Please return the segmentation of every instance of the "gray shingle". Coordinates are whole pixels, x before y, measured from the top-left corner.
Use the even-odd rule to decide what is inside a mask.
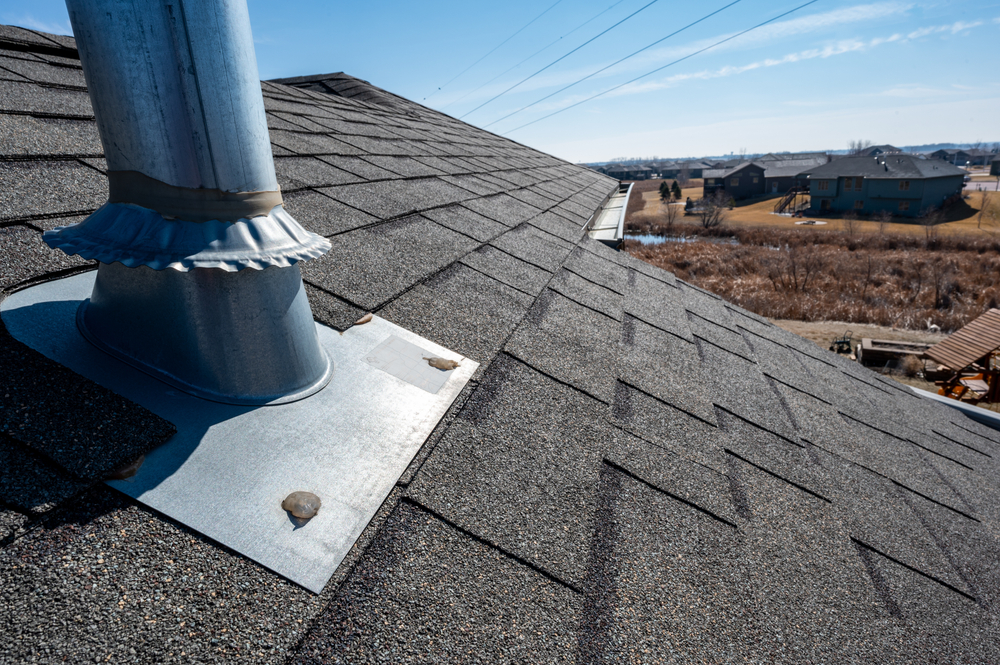
[[[521,363],[508,359],[494,361],[464,411],[467,415],[455,421],[409,488],[412,496],[462,528],[579,588],[585,577],[598,502],[597,489],[601,457],[615,435],[600,416],[604,406],[581,393],[544,376]],[[559,402],[559,411],[547,406]]]
[[[507,230],[504,226],[480,215],[460,205],[453,205],[426,211],[425,216],[446,227],[482,242],[487,242]]]
[[[319,187],[360,182],[361,178],[325,163],[313,157],[280,157],[274,159],[276,173],[279,185],[282,190],[294,190],[309,187]]]
[[[489,245],[484,245],[461,259],[463,263],[475,269],[523,292],[535,296],[539,294],[551,278],[551,274],[537,267],[527,263]]]
[[[479,542],[417,507],[403,503],[399,506],[344,586],[341,593],[320,616],[290,662],[303,664],[322,662],[383,662],[389,653],[394,660],[421,659],[429,654],[441,661],[466,661],[472,653],[477,660],[516,662],[571,662],[576,646],[582,599],[576,594],[485,543]]]
[[[381,316],[432,341],[484,364],[495,355],[531,305],[532,297],[461,264],[456,264],[404,294],[381,311]]]
[[[8,289],[21,282],[53,272],[86,265],[90,263],[75,256],[69,256],[60,251],[52,250],[42,242],[41,233],[23,226],[0,227],[0,291]]]
[[[373,311],[404,290],[459,258],[476,247],[476,242],[438,225],[420,216],[413,216],[398,221],[345,233],[331,238],[333,249],[323,257],[305,263],[302,270],[305,279],[335,294],[364,309]]]
[[[91,212],[105,203],[108,195],[105,177],[90,168],[75,161],[38,161],[34,162],[0,162],[0,219],[18,219],[36,215],[47,215],[74,212]]]
[[[102,155],[103,151],[95,122],[83,120],[64,120],[15,115],[0,114],[0,156],[78,155]]]
[[[613,400],[621,334],[621,325],[618,321],[580,305],[552,291],[546,290],[535,302],[527,317],[505,346],[506,351],[544,373],[570,385],[608,404]]]
[[[320,235],[328,236],[379,222],[377,218],[343,204],[323,194],[307,190],[283,195],[284,207],[304,228]]]

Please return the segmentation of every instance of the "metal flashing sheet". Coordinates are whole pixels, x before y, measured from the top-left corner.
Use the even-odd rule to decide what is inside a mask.
[[[15,338],[54,360],[137,403],[177,425],[177,435],[148,454],[137,475],[127,481],[108,481],[109,485],[316,593],[321,591],[438,422],[476,370],[479,364],[377,317],[342,334],[317,324],[320,343],[334,362],[334,376],[327,388],[304,400],[282,405],[258,407],[234,406],[203,400],[182,392],[96,349],[79,334],[75,322],[76,309],[91,293],[96,273],[90,272],[33,287],[9,296],[0,306],[4,323]],[[319,494],[323,506],[315,517],[302,524],[279,507],[284,497],[297,489]],[[459,361],[457,369],[444,371],[415,363],[415,353]],[[368,360],[374,357],[386,362],[381,370]]]
[[[436,357],[434,353],[407,341],[393,334],[374,349],[366,356],[365,361],[374,367],[433,394],[437,393],[446,383],[452,370],[443,370],[430,366],[427,360]]]

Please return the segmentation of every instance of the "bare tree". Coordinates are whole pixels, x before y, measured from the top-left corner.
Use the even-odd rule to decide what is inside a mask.
[[[679,172],[678,179],[682,188],[688,185],[690,181],[690,170],[687,166],[683,166]]]
[[[970,152],[977,152],[985,149],[986,145],[982,140],[978,140],[970,144]],[[978,159],[981,163],[985,164],[987,163],[983,155],[972,155],[971,165],[976,165]]]
[[[943,213],[938,209],[932,206],[921,215],[920,220],[925,232],[925,246],[929,246],[935,243],[937,239],[937,225],[943,221]]]
[[[664,225],[663,227],[664,235],[670,236],[674,235],[674,228],[681,214],[681,205],[668,202],[663,209],[664,211],[663,219]]]
[[[850,141],[848,155],[862,155],[867,149],[873,145],[872,141],[868,140],[858,140],[854,141]]]
[[[984,214],[989,206],[989,198],[988,193],[985,189],[979,192],[980,196],[980,209],[977,215],[977,229],[981,229],[983,220]]]
[[[860,222],[859,222],[857,214],[853,211],[847,211],[842,218],[842,226],[843,230],[848,237],[853,237],[858,230]]]
[[[722,190],[718,190],[711,195],[703,198],[698,205],[696,214],[699,218],[701,226],[707,229],[719,227],[725,222],[728,203],[727,197]]]
[[[745,148],[740,148],[739,153],[740,160],[741,162],[746,161],[747,149],[747,148],[743,147]]]
[[[888,210],[883,210],[878,213],[877,217],[879,234],[884,235],[887,229],[887,225],[892,222],[892,213]]]
[[[821,268],[821,263],[815,251],[811,249],[804,249],[794,246],[786,247],[767,259],[764,263],[767,269],[767,275],[776,291],[783,291],[806,292],[810,279]]]

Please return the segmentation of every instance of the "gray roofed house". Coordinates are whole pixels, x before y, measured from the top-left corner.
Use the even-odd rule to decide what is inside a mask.
[[[703,171],[703,196],[707,197],[719,191],[723,191],[736,201],[763,195],[765,191],[765,166],[755,162],[743,162],[733,167],[717,169],[707,169]]]
[[[800,152],[798,153],[768,153],[755,159],[754,161],[761,162],[796,160],[815,160],[820,163],[825,163],[831,161],[831,157],[828,153],[822,152]]]
[[[993,157],[990,163],[990,175],[1000,175],[1000,155]]]
[[[860,156],[875,156],[885,154],[903,153],[903,150],[894,146],[887,144],[871,146],[864,149],[860,152]]]
[[[811,201],[810,206],[814,212],[854,210],[866,214],[882,211],[889,211],[896,215],[915,217],[932,208],[941,208],[961,193],[966,171],[936,159],[927,159],[914,155],[901,153],[869,157],[855,156],[842,158],[808,170]]]
[[[429,438],[321,594],[314,594],[100,482],[114,469],[172,437],[173,424],[24,346],[0,325],[0,616],[0,662],[270,663],[660,661],[765,662],[994,663],[1000,661],[1000,433],[630,256],[588,239],[584,226],[619,185],[614,180],[473,127],[348,76],[326,75],[262,86],[276,166],[286,207],[305,227],[330,239],[332,250],[302,267],[314,315],[324,325],[347,331],[366,310],[480,363],[478,371]],[[106,164],[72,39],[0,27],[0,283],[4,297],[97,267],[44,245],[41,231],[81,220],[107,201]]]
[[[830,159],[824,154],[818,154],[811,157],[798,157],[786,159],[775,159],[763,161],[756,160],[765,167],[765,191],[770,194],[785,193],[794,187],[808,187],[808,177],[803,173],[810,169],[828,163]]]

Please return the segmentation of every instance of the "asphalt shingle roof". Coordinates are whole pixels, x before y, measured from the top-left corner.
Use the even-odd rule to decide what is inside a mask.
[[[478,361],[482,367],[437,427],[322,595],[312,594],[95,481],[171,435],[172,425],[28,349],[0,330],[0,662],[219,662],[270,663],[456,661],[497,662],[997,662],[1000,657],[996,608],[1000,598],[1000,434],[653,267],[585,238],[584,225],[618,182],[478,129],[348,76],[334,74],[262,84],[286,206],[306,227],[331,239],[331,253],[302,267],[316,319],[341,331],[368,310]],[[0,286],[4,293],[95,266],[46,248],[40,232],[93,211],[107,197],[103,166],[87,94],[72,81],[72,40],[2,27],[0,45],[22,60],[0,82]]]
[[[861,176],[874,179],[929,178],[962,175],[966,175],[965,171],[940,160],[926,159],[914,155],[898,153],[875,156],[850,156],[835,160],[829,163],[804,170],[813,179]]]

